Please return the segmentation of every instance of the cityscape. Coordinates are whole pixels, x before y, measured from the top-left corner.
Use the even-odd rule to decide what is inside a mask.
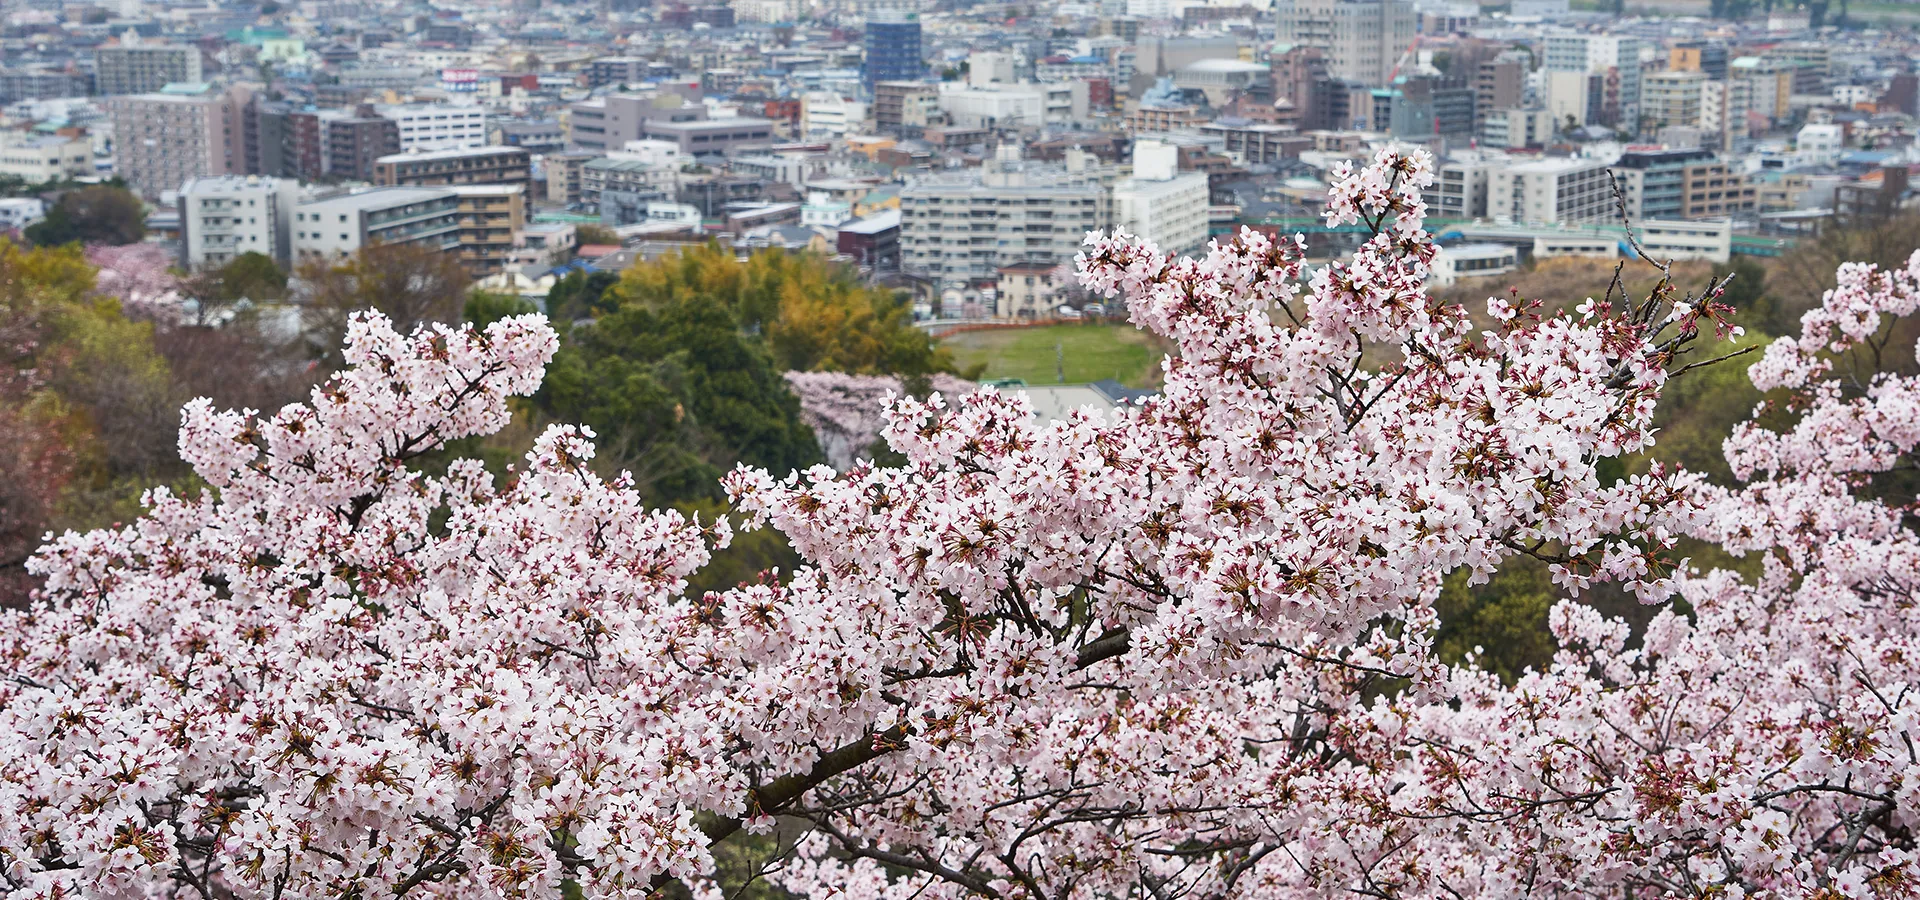
[[[1920,0],[320,0],[0,0],[0,900],[1915,900],[1920,897],[1920,134]]]
[[[480,285],[541,297],[561,266],[595,269],[622,246],[580,244],[580,225],[606,227],[648,259],[682,243],[717,239],[737,249],[806,248],[844,257],[877,282],[914,291],[920,316],[1024,321],[1054,317],[1083,235],[1116,228],[1185,254],[1244,227],[1280,234],[1305,229],[1317,252],[1338,253],[1352,241],[1316,224],[1332,168],[1390,144],[1425,145],[1439,161],[1428,214],[1449,236],[1434,278],[1498,274],[1550,255],[1629,255],[1628,223],[1650,254],[1683,258],[1771,257],[1830,222],[1887,215],[1906,204],[1919,90],[1905,7],[1849,19],[1844,6],[1589,9],[1560,0],[1519,0],[1504,6],[1398,0],[930,4],[915,0],[605,3],[21,4],[10,11],[0,92],[8,123],[0,173],[27,184],[118,179],[149,205],[148,240],[166,241],[187,271],[262,252],[286,269],[379,242],[413,242],[453,254]],[[23,196],[0,207],[0,222],[23,229],[44,213],[45,198]]]

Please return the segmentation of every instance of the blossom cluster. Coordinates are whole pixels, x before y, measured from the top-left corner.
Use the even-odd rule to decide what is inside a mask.
[[[1402,897],[1911,895],[1916,790],[1912,533],[1891,487],[1920,437],[1910,381],[1835,386],[1831,358],[1881,334],[1871,322],[1912,311],[1914,275],[1851,269],[1796,343],[1769,351],[1755,381],[1794,392],[1801,418],[1786,433],[1743,427],[1727,449],[1750,485],[1723,491],[1679,470],[1607,478],[1604,462],[1651,446],[1653,404],[1685,346],[1719,311],[1710,298],[1604,297],[1558,315],[1495,299],[1488,329],[1424,290],[1436,244],[1421,226],[1430,159],[1391,150],[1336,181],[1326,215],[1375,232],[1352,258],[1308,274],[1303,243],[1244,232],[1192,260],[1122,235],[1091,237],[1080,262],[1088,290],[1124,298],[1131,320],[1174,343],[1159,398],[1041,423],[1017,392],[887,398],[880,421],[843,414],[849,435],[874,426],[905,463],[730,473],[724,484],[751,528],[778,528],[806,563],[784,576],[692,597],[685,580],[731,539],[727,526],[646,509],[625,479],[595,476],[590,431],[557,426],[502,480],[470,461],[421,466],[448,442],[503,427],[510,397],[535,390],[557,339],[536,316],[399,335],[377,314],[354,321],[344,371],[303,402],[264,416],[188,406],[180,451],[210,488],[193,497],[153,491],[146,516],[124,529],[58,537],[35,560],[46,602],[0,622],[0,883],[12,896],[556,896],[646,896],[673,878],[713,898],[711,843],[786,825],[806,832],[769,877],[790,892],[820,898]],[[1554,609],[1560,656],[1514,683],[1434,658],[1435,600],[1447,572],[1483,577],[1521,555],[1548,561],[1570,594],[1612,580],[1657,603],[1682,598],[1638,637],[1572,599]],[[1757,578],[1694,570],[1671,556],[1684,536],[1757,558]],[[800,384],[837,397],[883,386]]]

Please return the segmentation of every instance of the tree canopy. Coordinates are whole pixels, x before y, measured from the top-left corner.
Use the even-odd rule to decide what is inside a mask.
[[[1621,461],[1652,447],[1660,396],[1699,348],[1740,337],[1716,288],[1650,290],[1547,312],[1494,297],[1482,322],[1424,289],[1436,248],[1421,226],[1425,153],[1385,151],[1361,171],[1341,171],[1329,189],[1328,220],[1373,232],[1352,259],[1308,279],[1305,242],[1246,232],[1200,261],[1102,237],[1088,246],[1085,282],[1175,345],[1164,392],[1140,406],[1041,423],[1018,395],[899,399],[882,434],[899,461],[796,473],[744,465],[724,478],[728,499],[805,563],[788,577],[688,591],[714,552],[734,539],[726,523],[653,509],[632,478],[597,473],[594,441],[576,425],[553,425],[510,476],[473,462],[415,464],[447,443],[505,428],[514,398],[606,366],[652,401],[657,428],[697,411],[664,412],[673,379],[760,378],[732,312],[685,296],[630,303],[562,339],[538,316],[399,333],[373,312],[350,321],[345,365],[312,399],[261,418],[196,401],[185,408],[181,450],[209,490],[189,497],[159,490],[133,526],[57,537],[30,564],[47,581],[44,602],[0,622],[0,874],[10,892],[113,896],[650,896],[677,884],[699,897],[727,896],[745,886],[714,883],[715,847],[753,834],[773,851],[763,875],[781,890],[822,899],[1905,897],[1920,879],[1910,826],[1920,799],[1920,541],[1909,497],[1888,499],[1877,482],[1905,477],[1920,450],[1920,376],[1847,371],[1889,324],[1920,312],[1920,251],[1895,268],[1848,264],[1796,332],[1772,341],[1748,371],[1753,389],[1790,397],[1791,419],[1742,421],[1724,445],[1731,482],[1668,466],[1627,473]],[[1537,564],[1553,593],[1544,647],[1507,656],[1502,667],[1449,662],[1439,614],[1450,578],[1514,579],[1527,615],[1550,589],[1506,564]],[[1639,631],[1568,595],[1611,584],[1657,610]],[[1763,561],[1751,573],[1684,563],[1683,538]],[[781,452],[757,424],[740,455]]]
[[[140,242],[145,234],[145,205],[136,195],[122,187],[102,184],[88,186],[66,191],[48,210],[46,217],[25,229],[25,237],[35,245],[52,246],[71,243],[121,245]]]

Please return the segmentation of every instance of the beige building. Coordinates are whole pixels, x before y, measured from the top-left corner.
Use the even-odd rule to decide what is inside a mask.
[[[1020,263],[1050,266],[1073,260],[1088,231],[1111,226],[1111,194],[1095,180],[1079,181],[1068,171],[1019,159],[1017,146],[1003,146],[999,157],[982,165],[979,175],[941,173],[910,184],[902,190],[902,267],[943,281],[980,283],[996,281],[999,268]]]
[[[475,280],[501,272],[514,255],[518,238],[525,225],[525,188],[521,185],[468,185],[450,188],[459,198],[458,211],[460,228],[458,253],[461,263]]]
[[[1705,88],[1710,80],[1705,73],[1694,71],[1662,71],[1645,76],[1642,83],[1641,113],[1649,131],[1668,126],[1701,126]]]
[[[1413,4],[1404,0],[1279,0],[1276,4],[1279,43],[1325,50],[1331,77],[1378,86],[1386,85],[1397,61],[1414,40],[1416,20]]]
[[[116,170],[139,194],[152,199],[164,191],[178,190],[187,179],[216,175],[243,174],[245,163],[243,112],[251,98],[251,92],[237,85],[218,91],[206,85],[174,85],[160,92],[108,98],[106,103],[114,131]]]
[[[1050,317],[1067,287],[1055,279],[1060,267],[1037,264],[1021,263],[999,268],[994,301],[994,317],[1005,319],[1042,319]]]
[[[0,132],[0,175],[17,176],[30,184],[94,174],[91,140],[84,137],[69,137],[14,131]]]
[[[522,148],[492,146],[486,147],[388,155],[376,159],[373,168],[373,183],[385,186],[447,186],[496,184],[527,185],[530,180],[530,152]]]

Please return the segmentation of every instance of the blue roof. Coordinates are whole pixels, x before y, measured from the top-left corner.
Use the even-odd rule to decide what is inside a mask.
[[[599,270],[589,261],[577,259],[553,268],[547,273],[557,278],[563,278],[575,271],[591,273]]]

